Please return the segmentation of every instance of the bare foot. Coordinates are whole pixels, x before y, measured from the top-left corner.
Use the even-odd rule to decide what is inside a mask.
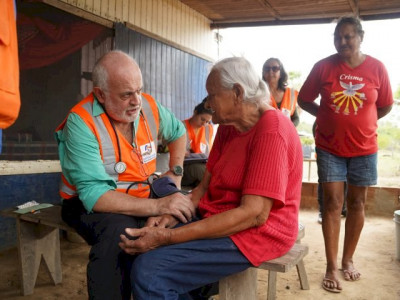
[[[327,270],[324,279],[323,277],[322,287],[326,290],[330,292],[336,293],[340,293],[342,291],[342,287],[340,282],[338,278],[337,270],[335,271],[329,271]]]
[[[360,279],[361,275],[361,274],[354,266],[353,262],[351,261],[347,262],[349,263],[343,263],[342,261],[342,270],[344,277],[345,280],[348,281],[356,281]]]

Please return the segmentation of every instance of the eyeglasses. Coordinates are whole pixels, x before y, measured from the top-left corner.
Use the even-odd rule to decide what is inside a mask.
[[[277,72],[280,71],[280,66],[274,66],[270,67],[268,66],[264,68],[264,72],[268,72],[272,70],[275,74]]]
[[[140,150],[138,148],[134,147],[134,148],[131,152],[131,157],[135,162],[139,164],[139,171],[140,175],[144,177],[148,177],[150,174],[150,172],[146,163],[144,163],[142,155],[140,152]]]

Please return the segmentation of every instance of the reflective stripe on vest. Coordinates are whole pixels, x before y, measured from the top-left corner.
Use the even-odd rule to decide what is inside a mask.
[[[143,96],[146,100],[147,101],[143,101],[142,99],[142,112],[144,113],[146,122],[147,122],[147,126],[149,127],[151,134],[152,137],[155,144],[157,150],[158,144],[157,130],[156,121],[149,103],[147,99],[146,99],[147,95],[144,94]]]
[[[92,118],[97,129],[99,134],[101,146],[102,151],[103,165],[106,171],[112,178],[116,182],[118,182],[118,174],[115,170],[114,167],[117,161],[115,154],[115,152],[111,138],[103,121],[100,115],[93,117],[93,112],[92,108],[94,103],[88,102],[81,106],[89,113]]]
[[[290,92],[290,109],[292,115],[293,113],[295,102],[295,95],[294,90],[292,87],[290,90],[291,94]]]
[[[210,126],[208,126],[208,123],[205,127],[205,131],[206,147],[206,154],[209,155],[211,149],[210,148],[210,142],[209,144],[210,138]]]
[[[186,151],[190,153],[191,151],[191,138],[189,132],[189,125],[190,127],[189,119],[182,121],[183,125],[184,124],[186,131]]]
[[[62,173],[61,179],[62,179],[60,183],[60,194],[62,198],[67,199],[68,199],[77,195],[76,190],[73,186],[70,185],[63,174]]]

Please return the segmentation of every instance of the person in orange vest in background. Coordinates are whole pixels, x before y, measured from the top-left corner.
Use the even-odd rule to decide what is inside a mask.
[[[201,181],[205,171],[207,158],[211,150],[213,139],[213,126],[210,122],[212,117],[212,110],[205,107],[206,98],[204,98],[202,102],[195,107],[193,114],[190,118],[183,121],[186,128],[187,143],[184,167],[184,174],[182,180],[182,185],[187,186],[195,186]]]
[[[297,109],[297,101],[298,91],[292,88],[287,88],[288,75],[285,70],[283,65],[278,58],[270,58],[265,61],[263,66],[262,75],[263,80],[266,82],[269,88],[271,96],[271,105],[277,109],[281,110],[283,114],[290,118],[293,124],[296,126],[299,124],[299,117]]]
[[[2,130],[7,128],[14,123],[18,116],[20,108],[19,73],[18,52],[16,22],[16,8],[14,0],[2,0],[0,3],[0,9],[2,16],[0,19],[0,67],[2,74],[0,77],[0,152],[1,154],[2,142]]]

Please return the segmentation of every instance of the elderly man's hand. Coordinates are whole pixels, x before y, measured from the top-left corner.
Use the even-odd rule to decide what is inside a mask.
[[[152,227],[169,228],[173,228],[177,223],[178,225],[178,220],[174,217],[170,215],[163,215],[161,216],[153,217],[149,217],[146,222],[145,227]]]
[[[181,193],[174,193],[174,194],[158,199],[157,200],[158,215],[168,214],[173,216],[179,220],[183,223],[187,223],[187,222],[192,220],[192,218],[195,214],[195,209],[194,205],[191,200],[191,195],[184,195]]]
[[[170,229],[155,227],[143,227],[145,228],[137,229],[129,228],[125,229],[126,233],[130,238],[122,234],[120,235],[121,241],[118,245],[128,254],[133,255],[146,252],[150,250],[155,249],[163,245],[169,244],[170,237],[171,231]],[[129,239],[131,238],[137,238],[135,239]]]

